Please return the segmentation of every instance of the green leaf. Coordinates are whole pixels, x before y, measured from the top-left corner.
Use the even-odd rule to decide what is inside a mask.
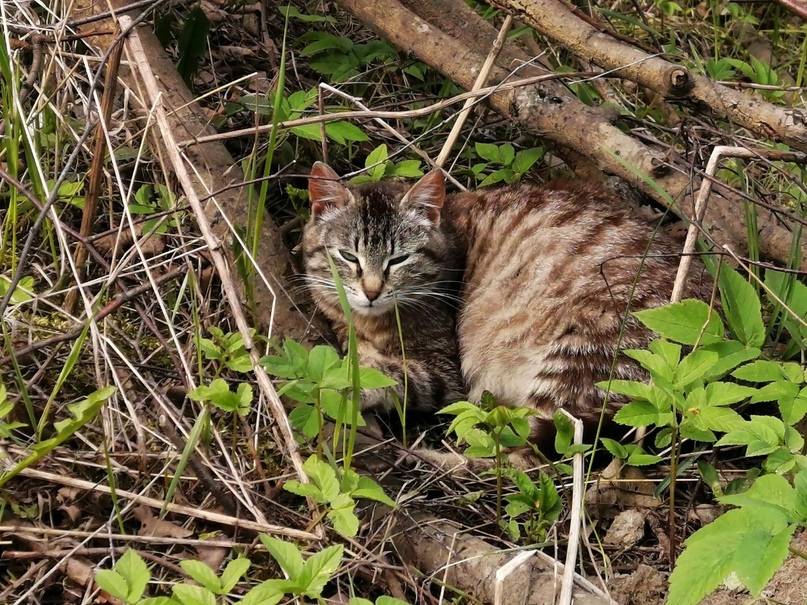
[[[341,363],[338,353],[333,347],[325,345],[317,345],[309,352],[307,368],[308,377],[318,382],[321,382],[327,371]]]
[[[348,538],[357,536],[359,526],[359,518],[354,514],[355,502],[348,494],[340,494],[329,502],[330,509],[326,516],[330,521],[335,531],[341,535]]]
[[[298,8],[292,5],[287,5],[285,6],[278,7],[278,11],[285,17],[292,18],[305,23],[316,23],[321,22],[330,23],[334,23],[337,21],[332,17],[328,16],[304,14],[300,12]]]
[[[221,583],[217,575],[213,569],[204,562],[196,560],[187,559],[180,562],[180,566],[194,581],[208,589],[214,593],[221,594]]]
[[[380,180],[384,173],[385,169],[385,163],[388,157],[387,145],[383,144],[377,147],[372,151],[368,155],[365,161],[365,168],[369,168],[369,175],[376,180]]]
[[[601,438],[600,440],[606,449],[616,458],[623,460],[629,457],[629,453],[627,448],[618,442],[612,439],[608,438]]]
[[[306,596],[313,598],[319,598],[325,585],[338,568],[341,562],[343,554],[343,545],[335,545],[326,548],[319,552],[313,555],[306,561],[303,573],[300,576],[300,584],[303,588],[302,593]]]
[[[789,546],[797,525],[792,523],[773,536],[765,528],[749,531],[741,551],[735,555],[735,571],[742,582],[754,596],[758,596],[784,562],[789,553]]]
[[[634,312],[635,316],[647,327],[662,336],[676,342],[689,345],[693,345],[698,342],[709,344],[723,340],[724,327],[716,312],[703,301],[692,299],[688,299],[683,301],[655,308]]]
[[[348,600],[348,605],[373,605],[373,602],[367,599],[362,598],[358,597],[351,597],[349,601]]]
[[[170,597],[164,596],[160,596],[158,597],[151,597],[143,599],[137,602],[137,605],[178,605],[177,601]]]
[[[293,584],[286,580],[274,579],[270,579],[259,584],[251,589],[237,605],[275,605],[283,599],[286,592],[290,590]]]
[[[659,411],[652,403],[644,401],[634,401],[619,409],[614,417],[614,421],[620,424],[633,427],[650,426],[657,423],[659,419]]]
[[[361,142],[368,141],[369,137],[357,126],[347,121],[339,121],[329,123],[325,125],[325,130],[328,137],[338,143],[343,145],[349,142]]]
[[[126,601],[129,593],[129,587],[123,576],[117,572],[112,570],[98,570],[94,578],[95,582],[103,591],[116,598]]]
[[[573,440],[574,428],[572,421],[566,415],[560,411],[556,411],[553,415],[553,422],[556,430],[554,444],[555,449],[558,454],[563,455],[567,452]]]
[[[659,463],[662,459],[661,457],[645,453],[640,451],[636,451],[631,453],[627,458],[626,463],[631,466],[645,466]]]
[[[513,145],[506,143],[498,147],[498,151],[500,163],[504,166],[510,166],[514,159],[515,155],[515,151]]]
[[[705,392],[707,405],[712,406],[720,406],[733,404],[749,397],[755,393],[756,389],[732,383],[722,382],[712,382],[706,386]]]
[[[618,380],[611,380],[609,381],[603,381],[596,383],[596,386],[606,392],[610,391],[614,393],[625,395],[633,399],[649,401],[651,400],[652,387],[645,383],[636,381]]]
[[[289,129],[295,135],[303,139],[321,142],[321,129],[319,124],[305,124],[303,125],[295,126]]]
[[[512,182],[515,178],[514,172],[509,168],[504,168],[495,171],[486,177],[479,185],[479,187],[486,187],[503,181],[506,182]]]
[[[290,580],[297,581],[304,569],[304,562],[299,549],[296,545],[261,533],[260,539],[269,552]]]
[[[797,496],[796,491],[784,477],[770,473],[757,478],[748,490],[739,494],[726,495],[719,498],[719,502],[723,504],[730,504],[736,506],[758,506],[764,508],[774,507],[775,511],[789,517],[795,511],[797,504]]]
[[[409,605],[408,603],[399,599],[392,597],[384,595],[378,597],[376,601],[376,605]]]
[[[421,160],[405,160],[393,165],[391,163],[387,169],[387,175],[396,177],[409,178],[419,178],[424,174],[421,168]]]
[[[741,416],[731,408],[721,407],[707,407],[700,410],[696,418],[702,429],[724,432],[729,432],[743,427],[745,422]]]
[[[132,549],[128,549],[119,560],[115,566],[115,570],[124,578],[128,586],[128,591],[127,600],[131,602],[137,602],[142,596],[150,579],[151,574],[146,564],[137,552]]]
[[[362,367],[359,371],[361,388],[366,389],[371,389],[384,388],[396,385],[397,381],[387,376],[382,372],[376,368]]]
[[[540,147],[537,147],[519,151],[516,155],[511,165],[512,170],[517,174],[524,174],[539,160],[544,156],[544,150]]]
[[[773,401],[777,401],[785,399],[793,399],[799,394],[799,385],[783,380],[769,383],[762,387],[754,390],[754,394],[751,400],[752,403]]]
[[[741,342],[750,347],[761,347],[765,341],[765,326],[762,320],[761,305],[755,289],[745,278],[732,268],[724,266],[720,269],[719,278],[719,285],[724,312],[731,331]]]
[[[785,375],[780,363],[767,360],[757,360],[739,368],[731,374],[736,378],[750,382],[770,382],[784,379]]]
[[[230,592],[241,578],[248,570],[251,565],[251,561],[247,557],[240,556],[230,561],[225,568],[220,578],[221,590],[221,594],[225,594]]]
[[[354,498],[359,498],[372,500],[383,503],[395,509],[396,503],[384,491],[382,487],[372,479],[363,475],[359,475],[356,487],[350,491],[350,495]]]
[[[216,599],[214,594],[206,588],[201,586],[196,586],[184,584],[176,584],[172,587],[172,591],[174,598],[184,605],[216,605]]]
[[[727,373],[742,363],[757,358],[761,353],[760,349],[752,347],[748,347],[737,341],[731,340],[704,346],[702,349],[716,352],[719,356],[719,360],[707,373],[704,377],[705,380],[713,380],[721,378]]]
[[[717,353],[701,349],[697,349],[683,358],[675,372],[674,387],[683,389],[695,381],[701,379],[716,363],[719,357]]]
[[[475,149],[478,156],[485,160],[501,164],[499,153],[499,148],[496,144],[481,143],[477,142],[475,145]]]

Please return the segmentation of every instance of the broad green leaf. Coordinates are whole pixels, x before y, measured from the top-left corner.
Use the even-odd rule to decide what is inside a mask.
[[[732,268],[724,266],[720,269],[719,278],[719,286],[725,315],[732,333],[742,342],[749,347],[761,347],[765,341],[765,328],[761,314],[761,305],[755,289],[745,278]]]
[[[764,526],[747,532],[745,540],[741,549],[735,553],[734,571],[753,596],[758,596],[769,581],[784,562],[789,553],[789,546],[797,525],[791,524],[772,536]]]
[[[510,166],[514,159],[515,155],[515,151],[513,145],[506,143],[499,147],[498,153],[500,163],[504,166]]]
[[[247,557],[240,556],[230,561],[225,568],[220,578],[221,590],[221,594],[229,593],[235,586],[241,578],[248,570],[251,565],[251,561]]]
[[[129,593],[129,586],[123,576],[116,571],[103,569],[96,572],[94,579],[96,584],[105,592],[114,597],[125,601]]]
[[[326,462],[319,459],[317,455],[312,455],[306,461],[303,466],[311,482],[318,486],[326,500],[333,500],[339,493],[339,484],[334,469]]]
[[[721,321],[716,312],[703,301],[692,299],[688,299],[683,301],[655,308],[640,311],[633,313],[645,326],[662,336],[676,342],[689,345],[693,345],[697,343],[709,344],[723,340],[724,329]]]
[[[409,605],[408,603],[399,599],[384,595],[379,597],[378,597],[376,601],[376,605]]]
[[[700,410],[696,418],[704,430],[710,430],[724,432],[729,432],[743,427],[745,421],[737,412],[730,408],[724,407],[707,407]]]
[[[358,597],[353,597],[348,601],[348,605],[373,605],[373,602],[367,599]]]
[[[794,477],[794,488],[796,492],[796,501],[794,509],[797,520],[803,523],[807,521],[807,469],[801,471]]]
[[[658,422],[659,417],[659,413],[656,407],[651,403],[644,401],[634,401],[620,408],[614,417],[614,421],[620,424],[633,427],[650,426]]]
[[[442,408],[435,413],[439,414],[458,415],[472,409],[477,409],[478,406],[476,404],[466,401],[458,401]]]
[[[290,131],[297,136],[303,139],[321,142],[321,129],[319,124],[306,124],[290,128]]]
[[[387,376],[378,369],[369,367],[362,367],[359,371],[361,388],[366,389],[384,388],[396,385],[397,381]]]
[[[674,366],[670,366],[667,362],[664,357],[647,350],[641,349],[627,349],[622,352],[627,356],[639,362],[642,367],[649,371],[651,375],[656,376],[671,382],[674,374]]]
[[[515,176],[514,172],[509,168],[504,168],[495,171],[486,177],[479,185],[479,187],[486,187],[501,182],[511,182]]]
[[[498,146],[494,144],[482,143],[477,142],[475,145],[475,149],[478,156],[485,160],[501,164],[500,159]]]
[[[522,150],[517,153],[511,165],[512,170],[517,174],[522,174],[528,171],[537,161],[543,157],[544,151],[542,147],[529,148],[531,149]]]
[[[345,537],[355,537],[358,532],[359,526],[359,518],[354,514],[355,505],[355,501],[347,494],[340,493],[329,502],[329,509],[327,516],[336,532]]]
[[[128,549],[119,560],[115,566],[115,570],[124,578],[128,586],[128,594],[127,599],[132,602],[138,601],[142,596],[150,579],[151,574],[146,564],[136,551],[132,549]]]
[[[733,404],[741,401],[755,394],[757,389],[732,383],[722,382],[712,382],[706,386],[705,392],[707,405],[712,406],[720,406]]]
[[[405,160],[394,164],[390,164],[387,170],[387,175],[390,176],[406,178],[419,178],[425,174],[421,168],[421,160]]]
[[[309,351],[307,370],[308,376],[312,379],[321,382],[327,371],[336,366],[340,363],[339,355],[333,347],[325,345],[317,345]]]
[[[560,411],[556,411],[553,415],[553,422],[556,430],[554,444],[555,449],[558,454],[564,455],[569,448],[572,442],[574,433],[574,426],[570,419]]]
[[[366,156],[365,165],[366,168],[370,168],[369,172],[370,176],[380,179],[383,175],[385,170],[384,163],[387,161],[388,153],[386,145],[382,144],[377,147]],[[380,164],[377,167],[376,164]]]
[[[606,392],[611,392],[627,396],[633,399],[651,401],[651,395],[652,387],[645,383],[636,381],[620,380],[599,381],[594,385]]]
[[[600,440],[606,449],[616,458],[624,460],[628,457],[629,453],[626,447],[614,440],[609,438],[601,438]]]
[[[270,579],[259,584],[250,590],[237,605],[275,605],[283,599],[287,591],[292,587],[293,583],[286,580],[274,579]]]
[[[260,539],[269,552],[290,580],[297,581],[304,569],[304,562],[299,549],[295,544],[263,534],[261,534]]]
[[[325,130],[328,137],[338,143],[343,145],[349,142],[359,142],[368,141],[369,137],[357,126],[347,121],[339,121],[329,123],[325,125]]]
[[[784,379],[785,375],[781,365],[777,362],[766,360],[757,360],[735,370],[731,375],[737,378],[750,382],[771,382]]]
[[[658,463],[663,459],[659,456],[645,453],[638,451],[630,454],[626,460],[626,463],[631,466],[646,466]]]
[[[380,485],[370,478],[362,475],[358,476],[358,483],[356,488],[350,491],[350,495],[354,498],[370,499],[385,504],[395,509],[396,503],[384,491]]]
[[[221,591],[221,583],[217,575],[213,569],[204,562],[196,560],[187,559],[180,562],[180,566],[194,581],[218,595]]]
[[[175,584],[172,588],[172,592],[175,599],[179,601],[182,605],[216,605],[216,600],[215,596],[211,591],[204,587],[191,585],[182,583],[183,584]]]
[[[807,413],[807,395],[804,394],[794,398],[783,398],[778,403],[782,420],[788,425],[793,425],[802,420]],[[807,389],[803,389],[802,392],[803,393]]]
[[[701,379],[718,360],[718,354],[713,352],[701,349],[697,349],[682,359],[675,373],[675,378],[674,383],[677,388],[683,388],[695,381]]]
[[[778,475],[768,474],[757,478],[748,490],[742,493],[722,496],[718,499],[720,503],[738,506],[757,506],[765,508],[776,507],[777,511],[784,515],[789,516],[795,511],[797,503],[797,496],[796,491],[785,478]]]
[[[716,352],[719,356],[719,360],[707,373],[704,377],[705,380],[713,380],[721,378],[727,373],[741,364],[747,361],[758,358],[761,352],[760,349],[753,347],[748,347],[737,341],[731,340],[707,345],[701,349]]]
[[[305,564],[304,570],[300,577],[300,585],[303,587],[302,594],[312,598],[318,598],[327,582],[339,567],[343,554],[343,545],[335,545],[326,548],[310,557]]]
[[[793,399],[799,394],[799,386],[791,382],[781,380],[770,383],[756,390],[751,400],[752,403],[773,401],[777,401],[785,399]]]

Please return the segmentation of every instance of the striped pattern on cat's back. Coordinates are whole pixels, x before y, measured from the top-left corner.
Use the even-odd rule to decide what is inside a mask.
[[[478,400],[483,390],[489,390],[504,404],[535,407],[547,419],[560,406],[588,420],[599,415],[604,395],[593,384],[608,377],[618,349],[645,346],[650,335],[635,319],[628,317],[620,342],[620,330],[630,298],[630,310],[661,305],[669,300],[680,245],[662,232],[650,243],[656,225],[636,208],[611,196],[594,184],[562,184],[545,187],[523,186],[453,196],[446,204],[445,212],[465,241],[467,251],[462,308],[458,328],[462,370],[472,399]],[[640,378],[640,370],[628,357],[617,356],[614,378]]]

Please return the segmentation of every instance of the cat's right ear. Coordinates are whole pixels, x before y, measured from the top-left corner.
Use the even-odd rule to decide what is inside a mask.
[[[316,218],[328,210],[334,208],[342,208],[352,199],[352,195],[348,189],[342,185],[336,172],[327,164],[317,161],[312,167],[308,182],[308,189],[312,216]]]

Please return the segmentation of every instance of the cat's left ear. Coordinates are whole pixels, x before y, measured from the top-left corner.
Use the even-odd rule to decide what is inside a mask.
[[[429,220],[435,225],[439,224],[442,209],[446,197],[445,180],[441,170],[435,169],[423,176],[404,196],[401,201],[401,206],[412,208],[422,211]]]

